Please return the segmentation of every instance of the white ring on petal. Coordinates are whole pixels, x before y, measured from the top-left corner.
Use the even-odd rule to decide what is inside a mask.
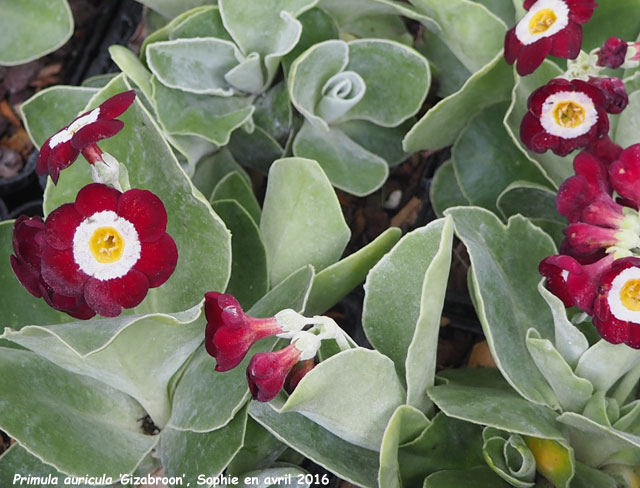
[[[598,122],[598,113],[592,100],[587,94],[577,91],[562,91],[551,95],[546,99],[542,106],[540,122],[545,131],[552,135],[568,139],[577,137],[587,133]],[[554,110],[558,103],[573,102],[583,107],[586,112],[584,122],[575,127],[563,127],[556,122],[554,114]]]
[[[530,9],[526,15],[520,20],[516,26],[515,32],[518,39],[523,45],[529,45],[543,38],[554,35],[566,28],[569,22],[569,6],[562,0],[538,0]],[[540,11],[546,9],[552,10],[556,16],[556,21],[546,31],[536,34],[532,34],[529,30],[529,25],[532,18]]]
[[[49,147],[52,149],[59,144],[69,141],[77,131],[86,126],[97,121],[100,113],[100,109],[99,107],[73,121],[67,128],[63,129],[51,137],[49,141]]]
[[[631,267],[625,269],[613,279],[607,298],[607,301],[612,314],[619,320],[640,323],[640,311],[629,310],[622,302],[620,296],[621,291],[626,283],[630,280],[640,280],[640,268],[635,267]]]
[[[141,254],[141,246],[137,230],[131,222],[111,211],[100,211],[82,221],[76,229],[73,240],[73,252],[74,260],[83,272],[90,276],[102,281],[116,278],[126,275],[139,259]],[[95,231],[102,227],[112,227],[118,231],[124,240],[124,248],[121,258],[117,261],[110,263],[102,263],[96,260],[90,248],[90,241]]]

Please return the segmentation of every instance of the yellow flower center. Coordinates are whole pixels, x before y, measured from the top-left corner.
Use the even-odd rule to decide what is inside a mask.
[[[556,22],[557,18],[555,13],[552,9],[546,8],[548,9],[542,9],[533,15],[529,23],[529,32],[532,34],[540,34],[545,32]]]
[[[564,101],[556,104],[553,110],[553,117],[558,125],[565,128],[574,128],[582,124],[586,118],[586,111],[583,106],[574,101]]]
[[[89,246],[93,255],[98,262],[103,263],[112,263],[117,261],[122,257],[125,242],[120,233],[114,227],[100,227],[93,232],[89,242]]]
[[[640,279],[633,279],[626,282],[622,288],[620,292],[620,299],[623,305],[628,309],[632,311],[640,311]]]

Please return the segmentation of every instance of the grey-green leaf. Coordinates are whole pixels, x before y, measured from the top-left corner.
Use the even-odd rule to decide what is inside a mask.
[[[28,351],[3,348],[0,355],[0,428],[35,455],[60,471],[77,475],[107,476],[118,477],[121,473],[131,473],[140,461],[156,443],[157,439],[142,433],[138,419],[144,416],[144,411],[131,397],[87,376],[71,373]],[[29,419],[25,422],[25,412],[29,412]]]
[[[354,253],[321,271],[315,277],[305,312],[308,315],[322,314],[338,302],[343,297],[364,280],[370,269],[394,246],[401,236],[400,229],[393,227],[386,230],[372,242]]]
[[[285,158],[275,162],[270,170],[260,227],[267,253],[271,284],[276,285],[292,272],[307,264],[312,264],[317,272],[338,261],[349,239],[350,231],[346,224],[337,198],[325,174],[315,161],[301,158]]]
[[[0,0],[0,30],[3,34],[0,38],[0,65],[6,65],[10,66],[22,64],[34,60],[54,51],[67,42],[73,33],[74,23],[71,10],[66,0],[22,0],[17,2],[12,0]]]
[[[510,218],[506,227],[494,214],[486,210],[474,207],[456,207],[445,212],[453,217],[456,233],[468,249],[473,269],[472,280],[477,311],[493,356],[498,366],[507,379],[520,394],[535,403],[557,407],[558,403],[553,392],[529,355],[525,343],[525,337],[529,328],[536,328],[542,338],[553,339],[553,318],[546,304],[537,292],[538,278],[538,264],[544,258],[555,253],[555,246],[550,237],[519,215]]]
[[[282,412],[297,412],[312,420],[346,441],[371,450],[379,450],[385,427],[397,407],[404,402],[405,392],[396,375],[391,361],[380,353],[360,348],[356,348],[339,353],[320,363],[303,378],[280,410]]]

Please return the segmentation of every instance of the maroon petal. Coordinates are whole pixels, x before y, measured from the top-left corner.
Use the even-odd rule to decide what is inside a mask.
[[[618,229],[614,229],[604,228],[580,222],[570,224],[565,230],[567,241],[575,253],[584,255],[588,255],[603,248],[607,248],[618,244],[618,240],[616,236]]]
[[[73,239],[77,228],[85,218],[77,212],[74,204],[69,203],[59,207],[48,216],[45,222],[45,235],[47,243],[55,249],[60,250],[70,249],[73,245]]]
[[[258,401],[265,402],[269,401],[276,397],[283,387],[286,377],[289,372],[298,361],[301,353],[296,347],[294,343],[281,350],[268,353],[259,353],[253,356],[248,366],[246,373],[250,391],[254,399]]]
[[[103,139],[111,137],[118,133],[124,126],[123,122],[119,120],[99,120],[87,125],[76,132],[71,139],[72,146],[79,151],[81,151],[86,147]]]
[[[590,143],[586,150],[597,158],[601,160],[606,164],[610,164],[619,158],[623,148],[612,141],[609,136],[605,136]]]
[[[638,206],[640,206],[640,185],[637,184],[640,180],[640,144],[635,144],[622,151],[618,160],[611,164],[609,168],[609,175],[612,186],[622,197],[632,200]]]
[[[23,287],[32,295],[38,298],[42,296],[40,287],[41,277],[39,268],[35,268],[27,263],[11,255],[10,258],[10,265],[16,277]]]
[[[580,25],[571,21],[565,28],[553,36],[551,36],[552,40],[552,47],[550,53],[551,55],[563,58],[571,59],[575,59],[579,54],[582,42],[582,29]]]
[[[114,188],[100,183],[92,183],[83,187],[76,196],[75,205],[77,212],[85,217],[91,217],[95,212],[106,211],[111,211],[116,212],[118,203],[122,193]]]
[[[506,62],[511,65],[515,62],[522,47],[522,43],[518,39],[515,33],[515,26],[506,33],[504,45],[504,54]]]
[[[73,296],[82,295],[85,283],[90,277],[80,270],[73,257],[73,252],[71,249],[62,251],[57,250],[52,247],[45,245],[42,250],[42,258],[41,271],[43,280],[56,292],[68,296]]]
[[[133,102],[136,96],[135,90],[130,90],[118,94],[108,99],[100,105],[99,119],[106,120],[115,118],[124,113]]]
[[[78,156],[79,152],[71,145],[71,141],[66,141],[68,142],[60,143],[51,149],[48,162],[48,171],[54,183],[57,183],[59,172],[72,164]]]
[[[84,291],[84,298],[88,306],[98,314],[107,317],[115,317],[121,314],[122,307],[118,302],[116,297],[110,295],[110,288],[107,281],[101,281],[91,277],[87,282]]]
[[[39,269],[40,265],[40,246],[36,238],[44,228],[44,223],[41,217],[37,216],[30,218],[24,215],[19,217],[15,222],[12,237],[12,241],[13,249],[18,259],[25,262],[31,266]]]
[[[178,256],[177,248],[174,241],[168,234],[164,234],[164,236],[153,242],[141,242],[141,256],[134,266],[135,269],[143,273],[147,276],[150,287],[158,287],[168,280],[176,268]]]
[[[535,4],[537,0],[525,0],[523,4],[524,9],[528,11],[531,7],[531,6]]]
[[[518,75],[525,76],[534,72],[542,63],[551,50],[552,46],[552,41],[550,37],[547,37],[528,45],[523,45],[518,57],[517,66]]]
[[[596,1],[590,0],[564,0],[569,6],[569,18],[570,22],[575,22],[579,24],[583,24],[589,21],[592,16],[597,5]]]
[[[149,191],[138,189],[133,189],[124,193],[120,199],[118,205],[117,213],[121,216],[133,223],[142,242],[149,242],[159,239],[166,232],[167,214],[164,206],[162,202],[156,195]]]
[[[546,132],[537,118],[528,111],[523,118],[520,129],[520,137],[523,143],[532,151],[538,153],[542,153],[557,144],[557,137]]]
[[[49,160],[51,151],[51,147],[49,146],[49,142],[51,138],[48,138],[42,146],[39,153],[37,162],[36,171],[39,175],[43,175],[47,174],[49,166]]]

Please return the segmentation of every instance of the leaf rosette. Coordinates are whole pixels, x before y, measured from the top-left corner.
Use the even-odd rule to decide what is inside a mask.
[[[393,41],[377,39],[362,39],[349,42],[330,40],[316,44],[296,59],[289,70],[289,89],[291,101],[305,120],[293,143],[293,151],[296,156],[311,158],[318,161],[334,186],[356,195],[365,195],[374,191],[382,185],[388,174],[389,167],[403,160],[406,156],[401,147],[401,141],[413,116],[421,107],[430,85],[430,71],[426,59],[409,47]]]

